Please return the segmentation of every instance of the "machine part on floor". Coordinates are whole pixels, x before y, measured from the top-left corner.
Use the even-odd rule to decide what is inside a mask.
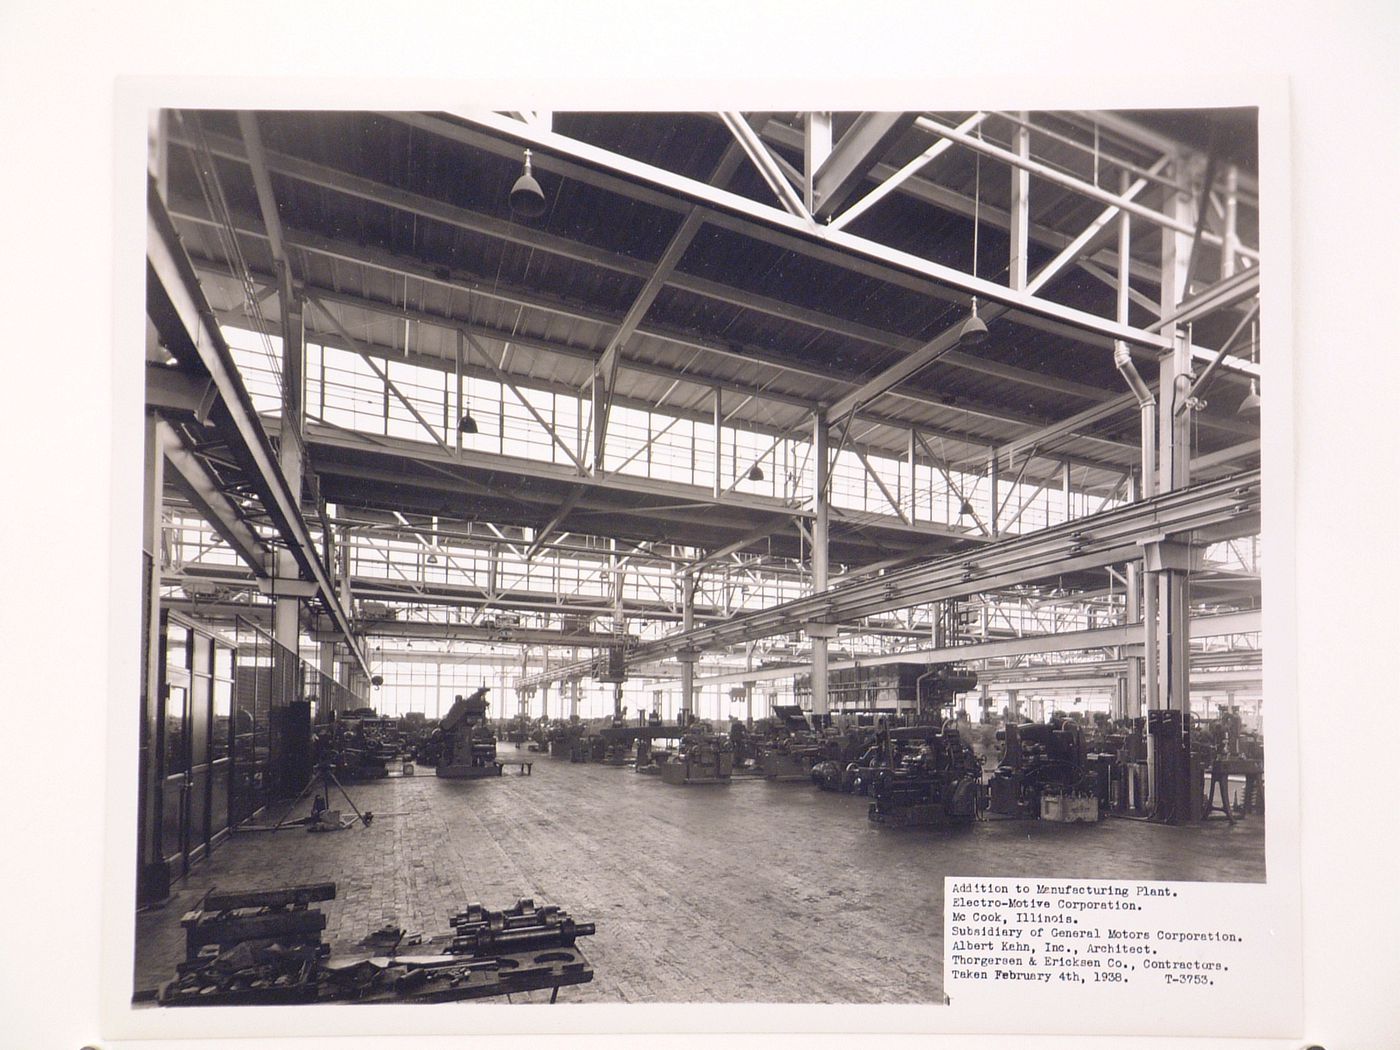
[[[284,945],[321,945],[321,933],[326,925],[326,916],[309,904],[336,898],[336,883],[327,882],[250,891],[209,893],[198,906],[182,916],[181,923],[186,932],[186,962],[208,957],[211,947],[218,953],[245,942],[276,941]]]
[[[548,948],[572,946],[577,937],[591,935],[596,931],[593,923],[576,923],[571,917],[563,916],[546,923],[497,929],[486,926],[477,926],[464,930],[460,927],[452,943],[451,953],[471,956],[492,955],[510,952],[543,950]]]
[[[315,949],[307,945],[291,946],[281,943],[264,942],[255,948],[242,943],[235,949],[209,959],[198,965],[188,966],[160,987],[156,1001],[163,1006],[287,1005],[317,1002],[320,989],[318,978],[318,959]]]
[[[555,1002],[560,988],[592,982],[594,973],[590,963],[576,945],[507,953],[476,959],[452,956],[412,963],[403,959],[370,960],[338,970],[323,966],[319,972],[322,992],[319,1002],[418,1004],[442,1003],[512,995],[539,990],[551,989],[550,1003]]]
[[[443,732],[439,722],[435,721],[429,726],[425,726],[415,731],[414,737],[410,742],[410,755],[414,762],[425,767],[436,767],[441,761],[443,746]]]
[[[667,761],[660,766],[663,782],[679,785],[729,783],[733,769],[733,756],[728,736],[703,731],[691,726],[692,730],[682,737],[677,750],[667,755]]]
[[[363,938],[357,943],[359,947],[375,950],[379,953],[394,955],[402,948],[410,947],[422,944],[423,938],[421,934],[410,934],[401,927],[392,923],[388,923]]]
[[[377,954],[346,959],[322,959],[328,948],[319,941],[326,917],[306,904],[335,897],[335,884],[329,883],[239,894],[209,895],[202,910],[187,915],[187,961],[178,965],[176,976],[161,986],[155,1001],[166,1006],[258,1005],[326,1003],[436,1003],[514,994],[552,988],[551,1003],[557,999],[558,988],[590,982],[594,971],[576,944],[578,938],[595,934],[593,922],[579,922],[555,905],[536,907],[532,899],[519,899],[513,907],[493,912],[474,902],[452,918],[452,945],[437,954],[394,955],[399,947],[423,940],[391,925],[375,931],[359,943]]]
[[[496,762],[497,745],[494,734],[486,720],[488,687],[482,686],[466,698],[458,696],[442,722],[443,742],[442,755],[436,771],[438,777],[458,779],[472,779],[501,776],[501,768]]]
[[[511,908],[494,911],[487,909],[478,902],[469,903],[466,909],[451,917],[450,924],[454,930],[467,930],[478,927],[502,929],[533,925],[543,925],[562,920],[565,915],[557,905],[537,907],[532,898],[520,898]]]
[[[869,790],[874,799],[867,810],[870,821],[895,826],[970,824],[986,806],[980,761],[950,719],[940,726],[922,725],[899,728],[882,727],[877,744],[885,753],[884,763],[871,768]]]
[[[992,775],[988,787],[990,795],[989,809],[993,813],[1004,817],[1038,819],[1041,814],[1041,796],[1048,792],[1076,796],[1096,796],[1094,775],[1088,768],[1082,726],[1069,718],[1059,718],[1047,723],[1008,723],[1000,735],[1005,743],[1002,760]]]
[[[877,771],[882,768],[887,768],[888,748],[875,741],[862,750],[858,756],[843,769],[840,787],[841,792],[866,796]]]

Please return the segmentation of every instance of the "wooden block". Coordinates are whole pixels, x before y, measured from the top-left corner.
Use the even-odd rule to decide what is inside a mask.
[[[299,905],[303,906],[309,903],[334,899],[336,895],[336,884],[331,882],[280,887],[276,889],[211,893],[203,903],[204,912],[216,912],[240,908]]]

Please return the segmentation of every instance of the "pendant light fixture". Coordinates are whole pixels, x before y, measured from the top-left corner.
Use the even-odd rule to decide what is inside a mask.
[[[1249,392],[1243,400],[1237,410],[1238,415],[1247,415],[1259,412],[1261,404],[1261,400],[1258,391],[1257,378],[1251,378]],[[1251,322],[1251,352],[1250,357],[1251,363],[1255,363],[1257,355],[1257,322]]]
[[[546,200],[539,184],[532,174],[531,151],[527,149],[524,153],[524,162],[522,174],[514,183],[509,196],[509,205],[512,212],[523,218],[532,219],[540,217],[546,211]]]
[[[971,301],[971,314],[963,323],[958,333],[958,343],[963,346],[976,346],[986,342],[989,333],[987,326],[977,315],[977,300],[974,296]]]
[[[765,474],[759,465],[755,463],[749,469],[747,473],[747,480],[754,482],[760,482],[765,480]]]
[[[460,433],[469,435],[479,433],[479,426],[471,415],[469,410],[465,410],[459,422],[459,429]]]

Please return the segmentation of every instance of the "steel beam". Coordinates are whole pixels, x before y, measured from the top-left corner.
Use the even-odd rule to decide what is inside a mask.
[[[900,506],[898,500],[891,492],[870,463],[865,453],[858,448],[852,447],[867,474],[875,483],[877,487],[897,517],[907,525],[912,525],[912,521]]]
[[[1112,398],[1065,419],[1022,435],[999,448],[996,453],[997,458],[1012,462],[1017,455],[1032,454],[1055,440],[1073,433],[1079,429],[1115,415],[1136,405],[1135,396],[1130,393]]]
[[[157,425],[158,437],[166,460],[172,470],[167,479],[174,482],[200,515],[258,577],[269,577],[267,562],[268,551],[262,539],[243,517],[234,503],[225,494],[214,477],[199,459],[185,444],[180,434],[168,422],[160,421]]]
[[[1217,482],[1206,483],[987,546],[970,554],[961,554],[820,591],[810,596],[640,645],[628,653],[629,663],[641,664],[676,653],[712,650],[789,632],[808,623],[837,624],[896,609],[985,592],[1058,575],[1131,561],[1141,556],[1141,536],[1178,536],[1214,528],[1246,534],[1258,528],[1257,510],[1260,498],[1260,473],[1256,470]]]
[[[966,555],[958,555],[815,594],[721,624],[644,645],[637,652],[638,659],[684,648],[709,649],[787,632],[806,622],[840,623],[886,611],[942,599],[970,595],[1023,581],[1131,560],[1138,553],[1137,538],[1146,535],[1176,535],[1235,519],[1259,504],[1259,471],[1254,471],[1230,479],[1200,485],[1012,539],[1003,540]]]
[[[1260,286],[1260,266],[1254,266],[1224,279],[1194,295],[1179,301],[1149,327],[1156,331],[1161,331],[1173,325],[1186,325],[1204,316],[1249,300],[1258,294]],[[1250,363],[1240,360],[1230,363],[1234,370],[1249,373],[1245,366]],[[1192,346],[1193,356],[1200,356],[1203,348]]]
[[[361,357],[385,386],[428,434],[436,445],[451,457],[454,451],[423,416],[413,403],[388,376],[386,369],[381,368],[375,357],[371,354],[346,332],[345,328],[323,304],[314,299],[308,300],[326,317],[339,337]]]
[[[1027,291],[1034,294],[1069,265],[1088,252],[1110,222],[1124,212],[1119,205],[1109,205],[1068,245],[1057,256],[1044,266],[1026,286]],[[1123,200],[1130,201],[1137,197],[1148,185],[1148,178],[1140,178],[1125,187],[1120,195]],[[1170,158],[1164,156],[1154,164],[1151,170],[1155,175],[1166,167]],[[1121,264],[1123,258],[1121,246],[1117,253]]]
[[[494,291],[443,279],[422,268],[397,261],[391,265],[374,261],[372,251],[358,258],[347,244],[343,250],[337,250],[320,238],[303,238],[293,233],[293,243],[300,248],[376,268],[457,289],[465,287],[472,292],[539,309],[598,324],[616,325],[617,319],[592,313],[581,307],[564,308],[546,301],[534,301],[523,294],[515,299],[504,286]],[[462,330],[584,360],[596,360],[596,353],[581,348],[568,347],[532,337],[520,337],[453,318],[442,317],[389,304],[363,300],[322,288],[306,289],[322,301],[334,301],[395,316],[406,316],[453,330]],[[675,332],[641,327],[637,332],[751,365],[755,363],[830,383],[855,386],[859,381],[803,368],[794,362],[779,360],[747,348],[737,351]],[[641,362],[621,361],[620,368],[703,385],[715,385],[751,396],[812,409],[810,401],[726,381],[692,378],[674,370]],[[1026,423],[1012,414],[974,405],[961,406],[969,414],[1004,423]],[[886,395],[917,404],[942,405],[934,396],[886,388]],[[924,427],[931,434],[950,441],[981,445],[980,438]],[[908,423],[858,410],[859,417],[901,429]],[[1127,444],[1113,440],[1090,437],[1085,438],[1107,446],[1126,450]],[[208,224],[209,220],[187,211],[179,214],[181,218]],[[983,305],[981,311],[983,318],[994,316],[998,307]],[[261,237],[267,236],[259,229],[244,227],[238,232]],[[939,359],[958,360],[956,350],[946,350]],[[228,323],[247,326],[246,320],[229,315]],[[1116,465],[1080,460],[1086,464],[1111,469]],[[1203,417],[1202,425],[1219,426],[1219,421]],[[911,363],[903,362],[893,368],[912,369]],[[986,363],[977,369],[983,371],[995,365]],[[1057,382],[1047,377],[1045,383]]]
[[[733,229],[733,219],[740,220],[737,232],[755,237],[761,229],[777,235],[783,247],[807,254],[822,243],[835,250],[825,257],[846,268],[889,281],[898,272],[943,288],[967,295],[1013,307],[1031,315],[1066,323],[1083,332],[1154,349],[1169,349],[1169,342],[1156,335],[1008,288],[919,257],[842,231],[815,225],[783,210],[593,145],[539,129],[489,111],[471,110],[453,114],[485,130],[662,190],[662,195],[696,202],[713,211],[705,220]],[[414,118],[408,122],[451,137],[451,125]],[[954,129],[935,126],[941,133],[960,134]],[[933,287],[919,283],[918,290],[931,294]]]
[[[923,649],[906,650],[898,653],[863,656],[858,658],[833,662],[830,669],[838,670],[912,662],[929,664],[958,663],[1060,652],[1071,652],[1133,644],[1141,640],[1141,623],[1130,623],[1121,626],[1030,636],[1020,638]],[[1258,632],[1262,615],[1257,612],[1196,617],[1191,620],[1191,634],[1193,638]],[[778,680],[790,677],[804,669],[800,663],[781,667],[710,675],[696,680],[699,685],[719,685]]]
[[[906,175],[899,188],[906,195],[945,211],[971,219],[975,216],[980,221],[1009,232],[1011,221],[1009,212],[991,205],[984,201],[978,202],[969,197],[916,175]],[[1068,245],[1073,236],[1032,221],[1029,227],[1030,238],[1036,243],[1058,250]],[[763,137],[778,144],[796,148],[801,146],[799,133],[778,121],[771,121],[760,130]],[[871,171],[876,179],[888,179],[900,175],[900,171],[888,164],[877,164]],[[1097,256],[1106,266],[1116,266],[1117,262],[1110,252],[1102,251]],[[959,130],[969,131],[981,123],[980,119],[959,124]],[[954,143],[940,138],[930,149],[937,147],[951,148]],[[1139,267],[1143,275],[1155,279],[1155,272],[1149,267]],[[838,229],[845,224],[844,214],[829,225]]]
[[[1257,439],[1248,441],[1214,452],[1194,457],[1191,462],[1191,470],[1193,475],[1200,471],[1207,470],[1251,456],[1261,454],[1261,441]]]
[[[685,217],[644,286],[622,319],[603,352],[593,374],[594,407],[593,412],[593,470],[602,470],[605,437],[618,366],[624,346],[634,333],[702,226],[703,222],[699,209],[692,209]],[[721,164],[722,172],[730,163],[728,156]],[[598,385],[601,381],[603,388],[600,401]]]
[[[210,374],[221,396],[211,416],[225,433],[236,455],[245,463],[276,529],[296,559],[301,572],[317,583],[320,597],[366,676],[370,672],[326,567],[321,562],[300,510],[298,495],[291,492],[237,369],[235,362],[199,286],[195,272],[153,183],[148,189],[147,260],[147,310],[169,349],[185,364],[197,364]]]
[[[828,112],[808,112],[804,114],[803,131],[803,203],[809,214],[815,210],[815,198],[814,175],[830,154],[832,147],[832,114]],[[763,129],[761,124],[756,130],[761,134]]]
[[[836,400],[827,410],[828,418],[835,420],[845,419],[893,387],[907,380],[919,371],[954,349],[959,343],[959,335],[966,320],[964,317],[909,355]],[[982,308],[981,316],[984,323],[1006,313],[1003,307],[993,304]]]
[[[894,112],[861,112],[812,174],[814,215],[818,220],[833,217],[865,179],[874,166],[914,123],[915,114]]]
[[[910,179],[939,156],[951,148],[952,143],[947,140],[940,140],[897,170],[888,172],[874,189],[831,220],[830,226],[838,230],[853,221]],[[961,131],[972,131],[987,117],[985,113],[977,112],[957,126]],[[872,164],[866,175],[878,170],[879,165]]]
[[[525,551],[524,560],[529,561],[542,549],[549,536],[553,534],[578,502],[584,491],[583,486],[577,486],[565,499],[558,510],[545,526],[537,532],[531,544]]]
[[[811,215],[782,170],[740,112],[719,112],[719,116],[784,208],[795,217],[811,222]]]
[[[949,139],[975,151],[1002,161],[1046,180],[1107,204],[1113,205],[1146,219],[1163,228],[1190,235],[1195,230],[1189,221],[1151,209],[1068,174],[1028,158],[1023,158],[1014,153],[987,141],[921,116],[917,121],[918,127],[927,132]],[[1240,246],[1240,255],[1256,260],[1260,257],[1258,251]],[[1222,239],[1217,234],[1203,233],[1207,243],[1220,244]]]
[[[542,415],[522,393],[513,381],[492,358],[485,348],[468,332],[458,329],[457,333],[463,344],[476,352],[486,364],[492,377],[508,389],[515,396],[550,437],[556,446],[560,448],[581,473],[585,467],[583,460],[560,437],[554,425],[544,419]],[[462,407],[462,400],[459,392],[459,412]]]

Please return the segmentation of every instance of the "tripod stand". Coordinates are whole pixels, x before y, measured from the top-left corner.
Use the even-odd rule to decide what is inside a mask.
[[[372,812],[368,810],[361,812],[356,806],[335,774],[332,760],[317,762],[307,784],[285,809],[281,818],[267,829],[275,831],[290,827],[306,826],[312,829],[321,825],[320,814],[327,810],[332,785],[337,789],[355,815],[355,819],[350,819],[340,824],[339,828],[348,828],[358,821],[368,828],[373,818]],[[292,820],[287,819],[290,814],[313,790],[319,784],[322,793],[314,799],[311,816]]]

